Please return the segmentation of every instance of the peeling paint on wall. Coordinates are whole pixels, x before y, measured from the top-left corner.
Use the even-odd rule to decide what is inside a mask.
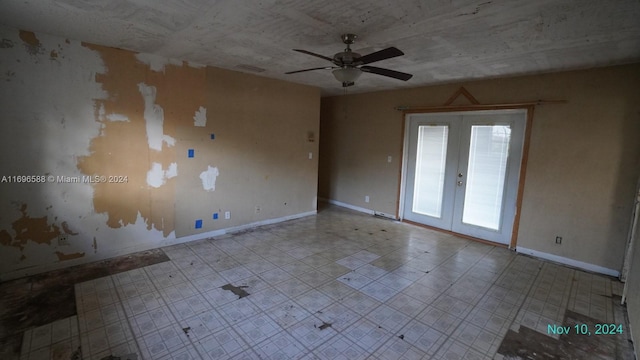
[[[147,85],[143,83],[139,83],[138,86],[139,90],[143,97],[145,106],[144,111],[144,116],[146,123],[147,136],[149,147],[154,150],[162,151],[162,143],[166,142],[169,147],[175,145],[175,139],[163,133],[164,111],[161,106],[160,106],[155,103],[156,97],[156,87]]]
[[[107,119],[110,121],[121,121],[128,122],[129,120],[129,119],[126,115],[118,114],[108,114],[110,115],[106,115],[106,119]]]
[[[171,65],[182,66],[183,62],[179,60],[166,58],[156,55],[144,53],[139,53],[135,55],[135,56],[138,61],[149,66],[152,71],[161,72],[165,72],[165,66],[171,64]]]
[[[147,185],[147,173],[154,163],[159,164],[165,181],[177,176],[173,134],[177,126],[193,126],[194,111],[206,102],[206,69],[197,69],[172,61],[167,61],[161,73],[141,64],[132,52],[71,41],[43,34],[34,34],[0,26],[2,53],[0,60],[0,106],[7,121],[0,125],[0,143],[4,151],[0,152],[0,163],[5,171],[14,174],[50,174],[64,179],[95,175],[125,177],[126,181],[119,183],[91,182],[24,184],[4,184],[0,212],[0,276],[12,271],[42,267],[60,261],[54,241],[59,234],[73,235],[72,250],[61,256],[65,259],[76,258],[83,254],[104,258],[141,246],[154,247],[168,239],[175,238],[174,225],[175,182],[167,181],[159,189]],[[155,149],[149,146],[147,125],[160,141],[153,142]],[[28,207],[26,219],[20,209],[22,202]],[[97,242],[107,239],[102,245],[99,253]]]
[[[158,188],[166,183],[166,180],[177,176],[177,163],[171,163],[167,170],[163,170],[161,163],[154,162],[151,169],[147,173],[147,184],[155,188]]]
[[[46,244],[51,245],[52,240],[56,239],[61,233],[59,227],[54,224],[49,224],[46,216],[33,218],[28,215],[26,204],[22,204],[19,211],[23,215],[12,223],[12,228],[14,232],[13,237],[4,229],[0,239],[3,245],[16,247],[23,251],[27,242],[31,241],[38,244]]]
[[[193,127],[194,110],[204,103],[206,70],[186,66],[166,65],[163,72],[152,71],[148,66],[142,65],[134,53],[128,51],[87,44],[87,46],[100,54],[107,69],[106,73],[97,75],[96,79],[109,95],[108,99],[96,101],[99,107],[104,107],[103,114],[117,114],[128,117],[128,121],[111,121],[104,115],[100,117],[102,128],[101,135],[91,140],[91,155],[82,158],[79,165],[83,173],[92,174],[102,173],[107,169],[113,174],[128,175],[129,181],[125,184],[94,184],[93,204],[96,212],[108,214],[108,227],[116,229],[129,225],[143,226],[149,230],[158,229],[167,237],[174,236],[175,203],[175,181],[167,181],[159,187],[150,186],[148,180],[155,185],[161,184],[158,170],[153,168],[153,163],[162,164],[163,175],[167,179],[177,175],[176,155],[174,146],[163,146],[165,142],[174,143],[176,127],[187,126]],[[100,246],[102,253],[113,246],[109,244]],[[148,236],[140,236],[138,242],[147,241]],[[144,221],[137,221],[139,213]],[[149,127],[151,135],[151,144],[155,149],[150,146]]]
[[[73,41],[44,34],[29,34],[0,26],[1,51],[0,64],[0,105],[5,121],[0,122],[0,163],[6,173],[52,175],[57,179],[78,179],[95,176],[125,178],[123,182],[58,182],[3,185],[0,207],[0,281],[7,274],[27,274],[72,259],[84,262],[111,257],[137,249],[158,247],[176,238],[176,222],[188,220],[191,231],[194,208],[208,204],[200,189],[200,181],[205,191],[214,192],[219,174],[218,168],[209,166],[207,156],[223,142],[201,142],[209,139],[207,112],[219,114],[221,108],[228,108],[211,100],[213,88],[218,99],[224,99],[229,85],[239,78],[257,82],[256,88],[267,87],[256,98],[282,92],[283,86],[296,96],[304,86],[250,77],[232,72],[211,72],[209,68],[197,68],[168,60],[160,72],[155,64],[147,66],[132,52]],[[297,125],[301,117],[312,124],[316,116],[319,92],[315,89],[301,95],[300,107],[281,114],[272,114],[269,103],[278,109],[285,108],[275,101],[259,101],[254,109],[259,115],[270,114],[266,125],[275,134],[274,143],[291,138],[291,131],[284,134],[278,126],[283,118]],[[181,150],[179,160],[176,151],[194,139],[200,142],[188,145],[204,155],[191,160],[190,167],[181,167],[181,176],[177,178],[177,164],[185,156]],[[183,197],[190,207],[177,215],[177,182],[188,177],[194,197]],[[233,154],[252,144],[236,141],[237,147],[224,154],[238,171],[251,168],[252,162],[234,163]],[[72,235],[70,245],[61,252],[55,241],[57,234]],[[231,122],[215,132],[226,135],[240,128]],[[289,159],[289,147],[278,154],[278,159]],[[253,128],[251,136],[262,135],[263,128]],[[255,118],[253,111],[243,118],[250,122]],[[244,94],[231,93],[232,98],[243,99]],[[237,139],[247,139],[243,132]],[[302,182],[295,176],[294,184]],[[244,221],[240,216],[233,221]],[[21,230],[17,235],[14,225]]]
[[[193,116],[194,122],[194,126],[199,127],[205,127],[206,125],[207,120],[206,113],[206,108],[200,106],[198,110],[196,112],[194,118]]]
[[[217,167],[214,167],[208,166],[208,169],[200,174],[200,179],[201,179],[204,190],[209,191],[215,191],[215,188],[216,180],[219,175],[219,171]]]
[[[61,226],[65,234],[70,235],[78,235],[78,233],[71,230],[69,226],[67,221],[63,221],[61,224]]]
[[[98,53],[85,47],[78,41],[66,41],[60,38],[0,27],[0,36],[5,44],[26,45],[2,48],[0,67],[2,74],[11,74],[11,81],[0,81],[0,104],[4,120],[0,126],[0,163],[4,172],[19,175],[36,174],[53,176],[55,180],[42,183],[3,184],[0,208],[0,275],[19,269],[31,269],[56,262],[55,248],[57,236],[64,233],[74,236],[73,251],[82,250],[89,245],[82,242],[82,234],[100,227],[106,220],[106,216],[95,214],[92,204],[93,191],[91,184],[57,182],[58,176],[62,179],[82,177],[83,173],[77,168],[77,159],[90,153],[90,140],[99,135],[101,126],[95,119],[95,102],[108,96],[95,81],[95,76],[106,70]],[[53,50],[58,55],[53,62],[50,57]]]
[[[122,114],[112,113],[107,115],[106,112],[105,108],[104,103],[101,103],[99,107],[98,114],[98,119],[101,121],[113,121],[117,122],[120,121],[124,122],[128,122],[130,121],[128,117],[128,116]]]

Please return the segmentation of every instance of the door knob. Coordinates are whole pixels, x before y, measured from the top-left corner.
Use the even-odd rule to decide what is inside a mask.
[[[462,186],[463,184],[463,182],[462,181],[458,181],[457,184],[458,186]]]
[[[463,176],[462,172],[461,174],[460,172],[458,175],[459,178],[462,178]]]

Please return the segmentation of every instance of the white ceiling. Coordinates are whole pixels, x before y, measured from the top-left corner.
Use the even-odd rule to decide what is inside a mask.
[[[365,73],[348,92],[353,93],[475,79],[575,69],[640,62],[640,0],[418,0],[163,0],[0,0],[0,23],[16,28],[47,33],[78,40],[246,72],[239,64],[266,69],[258,75],[321,87],[324,95],[342,94],[343,89],[328,70],[285,75],[287,71],[330,65],[328,61],[292,51],[295,47],[331,57],[344,48],[339,37],[343,33],[356,33],[359,37],[353,49],[363,55],[394,45],[405,52],[405,56],[370,64],[414,74],[413,78],[407,82]]]

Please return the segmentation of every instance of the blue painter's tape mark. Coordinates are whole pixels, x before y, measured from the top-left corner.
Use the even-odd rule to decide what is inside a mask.
[[[188,149],[188,157],[190,158],[194,158],[195,153],[194,149]]]
[[[219,216],[218,213],[213,213],[213,219],[216,220],[220,217]]]
[[[197,229],[202,228],[203,221],[200,219],[199,219],[195,221],[195,228]]]
[[[212,133],[210,135],[211,140],[214,140],[215,139],[215,135],[216,134]]]

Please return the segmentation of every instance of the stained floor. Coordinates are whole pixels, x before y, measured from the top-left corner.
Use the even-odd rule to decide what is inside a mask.
[[[9,359],[345,359],[633,359],[633,347],[628,336],[626,309],[618,304],[623,285],[614,278],[589,273],[513,253],[508,250],[331,206],[322,208],[318,215],[210,240],[198,241],[0,284],[0,357]],[[615,324],[618,330],[608,335],[594,334],[597,323]],[[593,335],[577,334],[575,324],[583,331],[583,323]],[[568,328],[568,334],[548,334],[557,328]]]

